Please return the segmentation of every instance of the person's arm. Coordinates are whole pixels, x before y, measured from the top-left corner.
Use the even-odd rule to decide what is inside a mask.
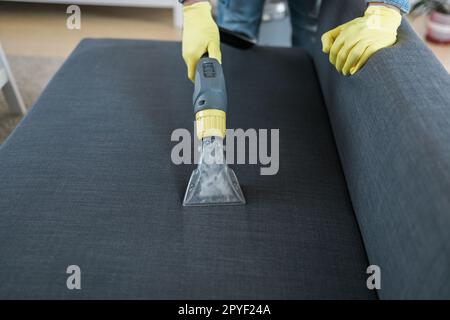
[[[403,13],[409,13],[410,9],[410,1],[408,0],[366,0],[367,3],[372,4],[384,4],[392,7],[397,8]]]
[[[400,13],[401,11],[401,9],[399,7],[392,5],[377,1],[368,1],[368,6],[382,6],[393,9],[394,10]]]
[[[210,2],[207,0],[185,0],[180,2],[185,6],[191,5],[195,3],[202,2]]]
[[[401,23],[402,19],[401,13],[402,7],[394,6],[391,3],[401,4],[405,0],[386,0],[384,1],[370,1],[367,9],[363,17],[357,18],[325,33],[322,37],[323,52],[329,54],[330,63],[334,65],[337,71],[345,75],[353,75],[361,69],[371,56],[380,50],[392,46],[397,41],[397,31]]]
[[[200,0],[185,0],[183,3],[183,12],[184,22],[182,44],[182,54],[188,69],[188,77],[191,81],[195,81],[195,71],[198,62],[205,53],[208,53],[209,57],[218,60],[220,64],[221,62],[220,37],[218,27],[212,17],[210,1]]]

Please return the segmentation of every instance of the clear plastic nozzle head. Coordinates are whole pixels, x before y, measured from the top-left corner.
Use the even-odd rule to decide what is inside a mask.
[[[184,206],[198,206],[221,205],[241,205],[246,203],[244,196],[234,171],[227,166],[226,163],[223,143],[223,139],[218,137],[208,137],[203,139],[202,144],[202,149],[198,168],[193,171],[187,187],[183,203]]]

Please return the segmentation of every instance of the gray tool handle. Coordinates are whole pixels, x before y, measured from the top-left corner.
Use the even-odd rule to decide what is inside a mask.
[[[221,64],[215,59],[205,56],[200,59],[196,69],[195,86],[193,98],[194,113],[208,109],[217,109],[226,112],[227,110],[227,97],[225,80]]]

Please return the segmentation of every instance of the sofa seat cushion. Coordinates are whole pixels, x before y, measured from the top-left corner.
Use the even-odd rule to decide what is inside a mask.
[[[246,52],[224,46],[223,59],[229,97],[228,125],[232,128],[279,129],[279,172],[271,176],[260,175],[260,165],[233,165],[249,203],[245,206],[184,208],[181,204],[187,182],[194,165],[174,165],[171,160],[173,129],[186,128],[193,132],[192,84],[187,80],[179,43],[126,40],[84,40],[57,73],[29,113],[0,149],[0,298],[178,298],[205,299],[376,298],[375,294],[366,288],[367,259],[348,193],[320,89],[311,59],[302,49],[255,48]],[[81,270],[81,290],[68,290],[66,285],[68,265],[78,265]]]

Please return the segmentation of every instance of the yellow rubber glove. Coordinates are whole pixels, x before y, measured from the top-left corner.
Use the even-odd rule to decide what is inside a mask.
[[[184,22],[182,45],[182,54],[188,69],[188,76],[191,81],[195,81],[195,71],[198,62],[204,53],[208,52],[210,58],[216,58],[221,64],[220,38],[218,28],[212,17],[211,10],[211,6],[209,2],[205,1],[185,6],[183,10]]]
[[[329,54],[329,61],[335,66],[336,70],[344,75],[354,74],[361,69],[371,56],[381,49],[391,46],[396,42],[397,36],[397,30],[401,23],[401,14],[393,8],[379,5],[374,5],[368,7],[363,17],[357,18],[326,33],[322,37],[323,52]]]

